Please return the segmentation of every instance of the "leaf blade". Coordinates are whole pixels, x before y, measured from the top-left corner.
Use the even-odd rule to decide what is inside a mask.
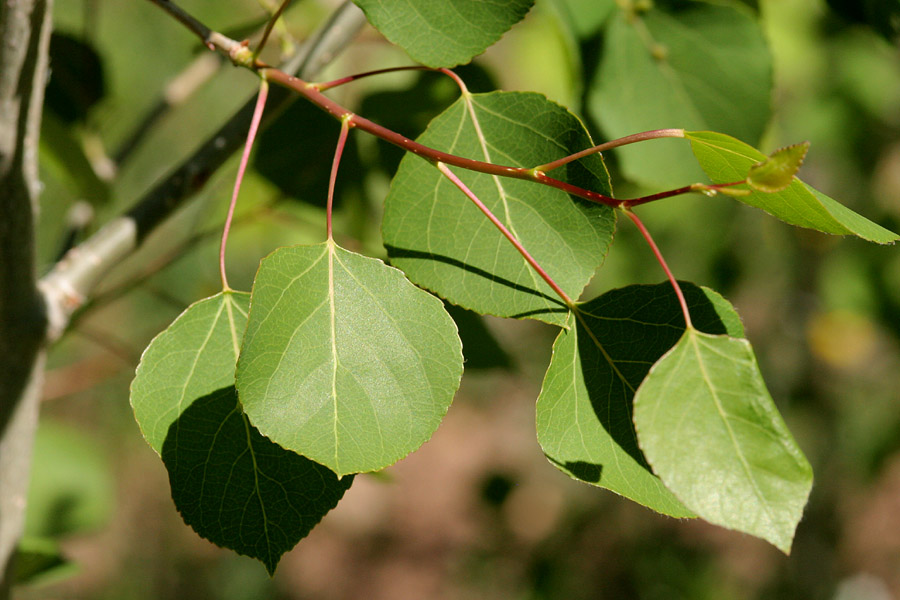
[[[386,199],[382,234],[393,264],[404,271],[415,284],[430,290],[452,303],[483,314],[510,317],[529,317],[560,325],[565,322],[567,309],[552,289],[540,278],[510,243],[456,187],[419,157],[404,156]],[[606,255],[615,226],[615,216],[612,210],[530,182],[468,172],[456,172],[466,184],[509,229],[570,297],[577,298]],[[497,92],[466,95],[433,120],[419,141],[433,147],[467,157],[513,165],[541,165],[592,145],[581,121],[562,107],[534,93]],[[609,195],[609,177],[601,157],[594,155],[553,172],[553,176]]]
[[[339,475],[378,470],[395,462],[427,441],[442,419],[459,384],[462,368],[462,352],[455,325],[438,299],[411,285],[398,270],[328,243],[279,249],[262,261],[255,284],[248,328],[237,369],[237,388],[241,402],[251,421],[271,440],[326,466]]]
[[[469,61],[499,39],[510,27],[522,19],[532,6],[534,0],[507,0],[487,3],[479,0],[443,0],[439,2],[414,3],[407,0],[353,0],[364,12],[369,22],[389,40],[400,46],[415,60],[431,67],[452,67]]]
[[[778,192],[756,192],[736,197],[739,201],[762,210],[789,224],[838,235],[853,235],[875,243],[888,244],[899,240],[900,236],[870,221],[798,179],[794,178],[790,185]],[[685,137],[690,140],[693,151],[701,166],[714,183],[743,180],[754,164],[766,161],[765,155],[749,145],[727,135],[708,131],[685,131]]]
[[[812,485],[812,471],[777,410],[764,384],[751,348],[747,340],[703,333],[689,328],[675,347],[654,365],[634,397],[634,420],[641,447],[654,471],[682,502],[706,521],[763,538],[788,554]]]
[[[761,136],[770,116],[770,95],[773,79],[770,52],[760,26],[749,10],[733,3],[683,2],[655,1],[652,8],[644,12],[621,8],[608,20],[604,29],[603,53],[588,93],[587,110],[610,140],[641,131],[671,128],[720,130],[755,143]],[[699,178],[701,174],[689,155],[681,153],[677,141],[659,140],[651,143],[634,144],[616,150],[626,178],[652,186],[674,187]]]
[[[203,537],[219,545],[260,560],[271,575],[281,556],[299,541],[334,507],[353,480],[349,478],[339,481],[330,470],[270,442],[248,424],[234,394],[234,371],[251,295],[239,292],[224,292],[190,305],[166,330],[156,337],[145,351],[132,386],[131,401],[139,424],[149,444],[160,454],[169,473],[173,501],[187,524]],[[233,508],[245,506],[252,500],[258,511],[238,511]],[[269,531],[281,532],[276,536],[268,536]]]
[[[536,408],[538,439],[549,461],[574,478],[612,491],[664,514],[677,517],[693,517],[694,513],[678,501],[649,468],[639,448],[632,420],[633,395],[653,363],[675,344],[685,328],[677,298],[667,282],[655,285],[635,285],[612,291],[579,306],[580,316],[558,335]],[[682,287],[696,325],[708,331],[742,334],[739,317],[723,298],[710,290],[682,282]]]

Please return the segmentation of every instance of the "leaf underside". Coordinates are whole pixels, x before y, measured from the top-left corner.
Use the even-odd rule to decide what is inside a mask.
[[[173,499],[183,518],[199,535],[219,545],[260,560],[272,574],[281,556],[303,538],[338,501],[352,482],[352,477],[339,480],[329,469],[273,444],[250,425],[237,402],[233,386],[235,363],[247,319],[249,293],[228,292],[194,303],[150,344],[144,354],[132,386],[131,399],[137,421],[151,446],[160,454],[169,473]]]
[[[634,420],[641,448],[654,471],[679,499],[705,521],[761,537],[788,554],[812,485],[811,468],[787,428],[766,388],[749,343],[745,340],[688,329],[679,341],[652,369],[636,393],[634,401]]]
[[[254,285],[249,323],[237,369],[236,385],[241,403],[253,424],[274,442],[320,463],[340,475],[382,469],[415,450],[431,436],[445,414],[458,387],[462,371],[462,352],[456,327],[438,299],[410,284],[400,271],[376,260],[349,252],[329,241],[315,246],[280,248],[262,261]]]
[[[468,62],[498,40],[507,30],[524,17],[535,0],[504,0],[488,2],[481,0],[447,0],[420,2],[413,0],[353,0],[363,11],[371,24],[389,40],[404,49],[414,60],[431,67],[449,67]]]
[[[579,480],[608,489],[659,512],[677,517],[695,516],[681,504],[651,471],[639,449],[632,419],[632,402],[634,393],[652,365],[674,345],[684,332],[684,320],[676,297],[669,282],[656,285],[635,285],[611,291],[578,307],[580,317],[570,316],[568,329],[561,330],[554,345],[552,357],[537,404],[537,429],[539,441],[548,459],[562,471]],[[742,335],[740,319],[729,304],[715,292],[686,283],[681,283],[694,321],[703,331]]]
[[[568,312],[563,302],[474,204],[428,162],[409,154],[402,161],[385,202],[383,238],[393,265],[403,270],[414,283],[432,291],[452,303],[480,313],[506,317],[530,317],[563,326]],[[575,198],[558,190],[530,182],[470,172],[454,171],[517,238],[569,297],[577,298],[604,259],[615,228],[615,215],[610,208]],[[418,142],[468,158],[514,166],[544,164],[593,145],[582,123],[564,108],[535,93],[496,92],[465,95],[433,120]],[[609,177],[601,156],[593,155],[549,173],[554,177],[605,194],[610,194]]]

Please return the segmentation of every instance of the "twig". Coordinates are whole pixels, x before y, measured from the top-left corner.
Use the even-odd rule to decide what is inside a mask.
[[[113,155],[113,161],[118,165],[125,161],[139,144],[169,110],[179,105],[214,75],[223,62],[221,54],[203,52],[177,75],[166,84],[162,96],[146,114],[140,122],[120,145]]]
[[[50,316],[50,329],[47,334],[48,341],[54,341],[61,336],[74,312],[83,305],[99,281],[108,271],[136,249],[151,231],[166,219],[189,198],[200,190],[211,174],[225,162],[240,146],[246,135],[256,101],[254,96],[174,172],[145,194],[127,214],[112,220],[87,240],[71,250],[40,282]],[[333,59],[337,52],[342,50],[366,21],[362,13],[352,2],[346,1],[332,16],[310,43],[306,44],[284,67],[289,72],[297,71],[306,76],[312,75]],[[262,122],[263,127],[297,97],[289,91],[279,88],[270,91],[268,104],[270,108]],[[150,0],[166,8],[172,7],[171,1]],[[198,32],[209,31],[204,26]]]
[[[328,240],[332,240],[333,236],[332,219],[334,194],[338,170],[350,128],[350,123],[349,118],[341,121],[341,129],[334,156],[329,181],[326,210],[326,232]]]
[[[655,257],[661,266],[674,289],[676,295],[682,310],[685,321],[686,328],[693,329],[693,327],[687,303],[679,284],[666,262],[661,252],[646,227],[633,211],[627,208],[622,209],[628,217],[632,220],[651,249]]]
[[[553,290],[570,309],[574,309],[574,302],[559,286],[537,261],[524,247],[515,236],[493,213],[445,164],[438,162],[436,166],[440,172],[465,194],[515,248],[535,271]]]
[[[225,257],[227,242],[241,185],[246,169],[266,103],[269,87],[267,81],[262,77],[257,99],[237,173],[230,204],[227,213],[220,245],[219,260],[220,274],[224,291],[231,291],[227,279],[225,263]]]

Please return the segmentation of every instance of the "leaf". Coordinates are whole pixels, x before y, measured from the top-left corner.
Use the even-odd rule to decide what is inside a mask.
[[[175,504],[187,524],[203,537],[219,545],[261,560],[271,575],[281,556],[303,538],[338,501],[351,483],[352,477],[339,480],[331,471],[303,457],[275,445],[250,426],[237,401],[233,386],[235,363],[247,317],[249,293],[224,292],[193,304],[166,330],[153,340],[143,355],[132,388],[131,399],[139,425],[151,446],[160,453],[168,471]]]
[[[538,439],[548,459],[561,470],[574,478],[608,489],[659,512],[678,517],[695,516],[673,496],[650,470],[639,449],[631,417],[634,393],[654,362],[675,344],[684,331],[684,320],[676,297],[669,282],[656,285],[635,285],[609,292],[578,307],[579,316],[571,315],[568,328],[561,331],[554,345],[552,357],[537,404],[537,425]],[[713,291],[682,282],[682,288],[697,326],[708,332],[742,335],[742,327],[739,318],[727,301]]]
[[[453,322],[438,299],[408,283],[401,272],[377,260],[351,253],[329,242],[314,246],[281,248],[262,260],[254,285],[249,322],[237,369],[237,389],[242,405],[255,426],[276,443],[321,463],[339,475],[378,470],[395,462],[424,443],[436,429],[452,401],[462,373],[461,345]]]
[[[452,304],[445,304],[444,308],[455,322],[462,345],[465,367],[468,372],[481,369],[503,369],[512,371],[514,366],[512,357],[508,354],[501,343],[488,328],[482,316]]]
[[[114,509],[116,491],[109,457],[93,436],[82,428],[44,418],[39,423],[34,443],[25,526],[25,535],[37,537],[58,537],[101,529],[107,524]]]
[[[13,563],[12,583],[18,586],[35,586],[58,582],[77,574],[80,569],[77,564],[68,560],[63,554],[56,540],[50,538],[30,536],[26,535],[20,539],[15,550],[16,554]]]
[[[757,192],[737,197],[741,202],[761,209],[787,223],[837,235],[855,235],[863,239],[882,244],[891,243],[900,239],[898,235],[870,221],[795,178],[789,186],[779,192],[769,193]],[[756,149],[738,140],[724,134],[713,132],[685,131],[685,137],[691,141],[693,151],[703,169],[715,184],[743,180],[754,164],[765,161],[766,157]]]
[[[438,2],[418,2],[407,0],[353,0],[364,12],[369,22],[391,42],[403,48],[414,60],[431,67],[449,67],[468,62],[498,40],[511,27],[525,16],[535,0],[503,0],[492,2],[480,0],[442,0]]]
[[[408,154],[402,161],[385,202],[383,239],[393,264],[405,272],[413,282],[432,291],[452,303],[480,313],[508,317],[530,317],[562,326],[568,309],[507,240],[463,194],[426,161]],[[574,198],[558,190],[530,182],[459,170],[455,172],[517,238],[570,297],[577,298],[605,257],[615,228],[615,214],[607,207]],[[466,157],[514,166],[544,164],[593,145],[581,122],[564,108],[535,93],[497,92],[465,95],[432,121],[418,141],[435,148]],[[610,194],[608,174],[601,157],[594,155],[551,172],[554,177],[602,193]]]
[[[608,17],[616,8],[615,0],[556,0],[566,14],[568,20],[579,38],[589,39],[595,35]]]
[[[793,182],[794,177],[801,167],[809,148],[809,141],[782,148],[772,153],[764,160],[752,166],[748,172],[747,183],[750,187],[758,191],[769,193],[781,191],[789,186]]]
[[[58,31],[52,33],[49,48],[50,61],[52,65],[52,75],[48,80],[45,92],[46,107],[66,123],[85,122],[93,106],[103,99],[106,93],[106,86],[103,61],[93,46],[88,42]]]
[[[772,81],[771,57],[761,28],[748,9],[732,3],[684,2],[657,0],[649,11],[638,13],[620,9],[606,24],[601,57],[587,99],[587,111],[599,124],[604,134],[611,139],[642,131],[664,128],[709,129],[722,131],[754,143],[760,139],[769,118]],[[625,177],[648,185],[673,187],[698,178],[701,174],[689,156],[681,153],[675,140],[657,140],[616,149]]]
[[[712,523],[761,537],[788,554],[812,484],[811,468],[787,428],[764,384],[753,351],[746,340],[688,329],[673,349],[655,364],[634,397],[634,420],[641,448],[654,471],[677,497],[700,517]]]
[[[190,305],[165,331],[155,337],[144,352],[131,387],[131,401],[137,421],[147,442],[160,454],[171,429],[181,415],[193,401],[234,384],[234,371],[249,306],[250,295],[244,292],[223,292]]]
[[[219,545],[261,560],[271,576],[283,554],[292,548],[314,528],[326,513],[336,505],[353,481],[353,476],[339,479],[328,469],[304,457],[284,449],[264,437],[251,426],[238,401],[233,385],[198,399],[183,411],[163,446],[162,459],[169,472],[173,498],[185,522],[202,536]]]

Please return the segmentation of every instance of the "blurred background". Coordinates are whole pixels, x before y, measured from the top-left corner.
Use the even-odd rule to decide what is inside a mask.
[[[24,599],[482,599],[789,599],[884,600],[900,597],[900,251],[802,230],[726,199],[682,197],[647,206],[640,211],[677,276],[723,292],[740,312],[773,397],[816,472],[813,492],[789,558],[760,540],[705,524],[663,517],[610,493],[570,479],[546,461],[535,438],[534,407],[556,331],[544,324],[484,318],[456,309],[468,365],[461,389],[442,426],[421,449],[378,475],[359,475],[341,502],[281,563],[271,580],[260,563],[206,543],[182,522],[170,498],[166,468],[142,438],[128,403],[128,387],[143,348],[190,303],[219,291],[217,244],[237,163],[233,158],[186,207],[111,275],[50,356],[24,545],[37,574],[15,596]],[[45,271],[71,242],[132,205],[147,189],[178,164],[256,91],[255,77],[218,60],[149,1],[56,0],[51,79],[43,122],[40,262]],[[900,229],[900,5],[895,1],[762,0],[739,3],[746,11],[757,11],[774,59],[773,115],[759,144],[763,152],[808,139],[812,146],[800,176],[817,188],[887,228]],[[338,124],[303,104],[295,104],[260,138],[229,246],[230,285],[248,291],[259,259],[280,245],[321,242],[325,234],[323,204]],[[606,139],[591,104],[607,3],[588,0],[538,0],[527,18],[471,65],[457,70],[472,90],[538,90],[582,116],[596,141]],[[380,206],[400,152],[357,133],[340,167],[335,236],[346,247],[384,258],[380,237]],[[336,89],[333,96],[371,119],[414,137],[458,94],[451,81],[432,74],[398,73]],[[631,225],[622,221],[615,245],[584,298],[626,285],[662,281],[660,269]],[[210,26],[241,40],[262,26],[274,0],[184,0],[183,6]],[[319,80],[411,62],[367,27]],[[296,0],[268,50],[270,63],[308,36],[337,4],[323,0]],[[616,156],[608,156],[614,187],[620,197],[654,191],[619,176]],[[155,108],[164,95],[174,104],[166,110]]]

